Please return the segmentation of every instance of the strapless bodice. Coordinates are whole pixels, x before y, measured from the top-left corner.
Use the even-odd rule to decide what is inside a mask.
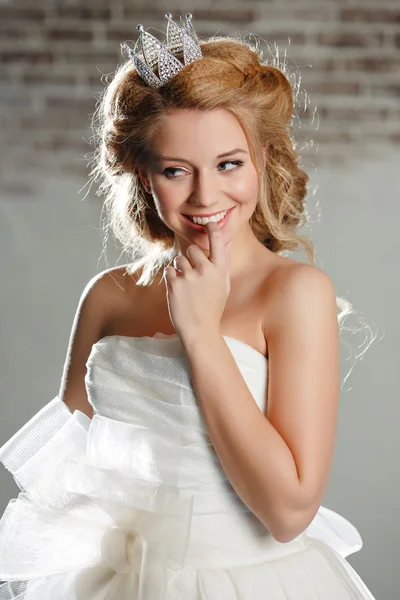
[[[152,337],[106,336],[94,344],[87,362],[87,372],[85,380],[89,400],[95,412],[113,419],[135,422],[137,425],[198,427],[204,429],[204,425],[191,381],[188,362],[180,339],[176,334],[166,335],[158,332]],[[259,352],[249,345],[235,338],[223,336],[254,399],[261,411],[265,412],[268,360]]]

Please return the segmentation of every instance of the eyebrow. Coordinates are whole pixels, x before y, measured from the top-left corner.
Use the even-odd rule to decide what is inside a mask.
[[[240,148],[236,148],[236,149],[231,150],[218,155],[216,158],[220,158],[228,156],[239,153],[243,153],[247,154],[249,153],[245,150]],[[161,156],[159,156],[158,159],[160,161],[173,161],[184,162],[190,164],[192,164],[190,162],[185,159],[177,157]]]

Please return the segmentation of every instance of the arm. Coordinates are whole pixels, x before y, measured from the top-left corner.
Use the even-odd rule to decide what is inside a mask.
[[[107,271],[93,277],[86,285],[81,295],[75,315],[72,327],[58,395],[59,399],[63,401],[72,413],[76,410],[83,412],[89,417],[93,418],[93,409],[88,400],[85,382],[86,364],[93,345],[102,337],[107,314],[106,309],[109,303],[108,298],[110,294],[111,280]]]
[[[322,270],[307,265],[293,270],[279,290],[272,328],[268,333],[269,360],[268,365],[268,405],[266,418],[260,411],[251,394],[223,337],[217,332],[195,339],[183,341],[191,371],[193,384],[211,440],[227,476],[238,495],[278,541],[287,542],[301,534],[312,521],[320,505],[327,485],[334,448],[339,390],[339,342],[335,292],[332,282]]]

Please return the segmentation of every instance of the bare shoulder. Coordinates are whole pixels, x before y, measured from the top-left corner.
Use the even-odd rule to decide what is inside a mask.
[[[323,270],[316,266],[285,258],[281,258],[284,262],[278,264],[271,274],[271,290],[272,294],[277,292],[288,291],[293,288],[303,288],[307,283],[317,286],[333,286],[333,282],[327,273]]]
[[[124,267],[114,267],[103,271],[95,275],[88,281],[81,295],[78,308],[77,315],[84,313],[85,322],[96,323],[96,329],[100,335],[108,319],[109,313],[113,311],[117,302],[121,302],[123,297],[128,293],[131,293],[131,288],[126,277],[124,275],[126,269]]]
[[[131,265],[127,265],[113,267],[103,271],[95,276],[89,283],[88,286],[93,289],[92,295],[96,297],[96,302],[102,306],[103,310],[103,317],[102,321],[105,326],[109,317],[121,307],[126,304],[131,304],[134,295],[137,291],[136,283],[142,269],[137,269],[132,272]]]
[[[318,306],[332,308],[336,311],[336,296],[333,282],[325,271],[316,266],[285,258],[279,257],[275,267],[268,276],[265,308],[266,321],[265,326],[266,334],[283,322],[290,313],[295,313],[300,316],[303,311],[309,311],[318,310]]]

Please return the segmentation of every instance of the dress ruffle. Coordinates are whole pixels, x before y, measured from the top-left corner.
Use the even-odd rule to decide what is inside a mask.
[[[240,548],[232,547],[227,525],[231,522],[234,533],[242,531],[240,521],[236,520],[237,500],[215,477],[215,471],[200,468],[199,476],[208,491],[200,495],[185,477],[185,469],[193,468],[195,455],[183,431],[181,440],[172,440],[149,428],[115,420],[96,414],[91,419],[79,411],[71,412],[63,402],[56,396],[22,427],[0,450],[0,460],[13,476],[21,491],[16,499],[10,501],[0,521],[0,581],[0,600],[181,600],[190,598],[200,600],[265,600],[265,589],[272,600],[374,598],[344,557],[361,549],[362,541],[357,529],[340,515],[322,506],[307,531],[292,542],[282,545],[271,537],[255,546],[248,545],[245,530],[239,541]],[[215,510],[224,524],[226,535],[223,540],[217,528],[213,538]],[[210,547],[201,537],[201,532],[209,521]]]

